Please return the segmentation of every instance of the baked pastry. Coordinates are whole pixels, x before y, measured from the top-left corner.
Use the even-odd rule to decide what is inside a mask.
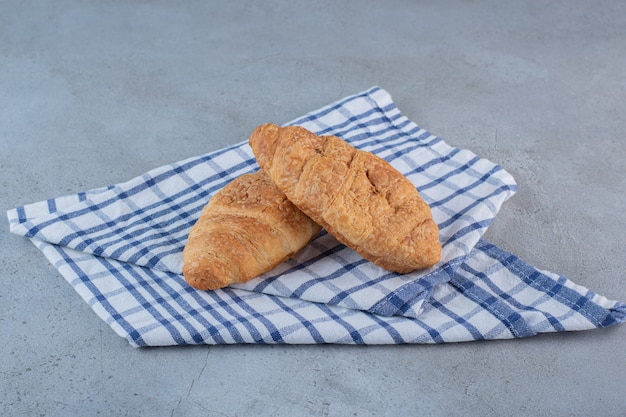
[[[244,174],[233,180],[214,195],[203,209],[199,218],[190,231],[187,243],[183,252],[183,274],[187,282],[193,287],[204,290],[211,290],[227,286],[234,283],[243,283],[271,270],[297,252],[318,234],[322,228],[294,206],[269,178],[265,172],[261,170],[253,174]]]
[[[420,196],[415,186],[387,162],[374,154],[356,149],[343,140],[335,136],[319,136],[301,127],[291,126],[283,128],[274,124],[267,124],[256,127],[249,139],[249,143],[261,168],[267,172],[274,183],[301,210],[345,245],[355,250],[365,258],[388,270],[404,273],[433,266],[440,260],[441,252],[438,226],[433,220],[430,208]]]

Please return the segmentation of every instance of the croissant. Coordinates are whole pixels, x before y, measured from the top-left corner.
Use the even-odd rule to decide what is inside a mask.
[[[430,208],[420,196],[415,186],[387,162],[371,153],[356,149],[343,140],[335,136],[319,136],[301,127],[282,127],[272,124],[258,126],[251,134],[249,142],[259,164],[281,191],[303,212],[323,227],[340,242],[355,250],[365,258],[388,270],[403,273],[432,266],[440,260],[441,252],[438,226],[433,220]]]
[[[187,243],[183,251],[183,276],[192,287],[204,290],[211,290],[224,287],[234,283],[243,283],[271,270],[297,252],[318,234],[322,228],[294,206],[274,184],[263,170],[251,174],[245,174],[236,178],[215,194],[204,207],[199,218],[190,231]]]

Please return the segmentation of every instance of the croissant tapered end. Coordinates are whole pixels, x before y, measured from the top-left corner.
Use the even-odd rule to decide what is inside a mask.
[[[214,195],[203,209],[199,218],[190,231],[187,244],[183,251],[183,274],[187,282],[193,287],[204,290],[213,290],[237,283],[244,283],[260,275],[270,271],[300,250],[319,233],[321,227],[296,208],[274,184],[263,170],[253,174],[245,174],[233,180]]]
[[[271,167],[272,160],[279,140],[279,135],[282,129],[280,126],[269,123],[261,125],[254,129],[249,139],[249,143],[253,150],[258,150],[258,156],[256,151],[255,155],[260,166]]]
[[[390,164],[372,153],[356,149],[336,136],[319,136],[301,127],[290,127],[282,128],[275,125],[262,125],[254,131],[249,142],[260,166],[265,170],[276,185],[296,206],[344,244],[360,253],[363,257],[388,270],[404,273],[433,266],[440,260],[442,248],[439,239],[439,231],[429,207],[413,184]]]
[[[231,266],[217,260],[217,255],[214,253],[191,249],[193,245],[189,249],[185,248],[184,255],[183,275],[186,280],[192,287],[203,290],[213,290],[225,287],[233,283],[238,281],[238,271],[234,271]]]

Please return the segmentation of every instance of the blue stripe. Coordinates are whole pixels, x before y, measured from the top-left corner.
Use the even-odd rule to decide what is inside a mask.
[[[40,230],[58,222],[74,218],[92,212],[97,211],[116,203],[120,200],[128,198],[149,188],[145,181],[128,190],[122,191],[117,195],[97,204],[88,206],[83,208],[66,214],[62,218],[54,218],[35,226],[28,231],[25,236],[30,237],[34,237]],[[153,178],[155,183],[159,183],[168,179],[174,175],[190,169],[200,164],[207,162],[207,158],[209,159],[231,150],[235,146],[232,146],[204,157],[191,160],[180,166],[176,166],[169,170],[158,175]],[[233,172],[250,166],[252,159],[234,165],[233,167],[217,173],[201,182],[204,184],[209,183],[217,179],[226,177]],[[186,189],[172,196],[175,198],[186,193]],[[160,204],[157,202],[142,210],[145,211]],[[128,217],[133,216],[130,213]]]
[[[119,263],[119,267],[115,267],[107,258],[98,258],[101,263],[108,269],[118,282],[122,284],[139,304],[148,313],[169,332],[172,337],[177,344],[185,344],[185,339],[178,330],[172,323],[172,319],[180,324],[193,335],[193,328],[187,320],[183,319],[179,312],[172,308],[165,300],[162,296],[158,294],[150,284],[145,281],[145,277],[133,265],[126,263]],[[169,313],[171,318],[165,318],[158,310],[156,306],[162,307]],[[137,290],[140,288],[146,290],[152,297],[149,301]],[[132,284],[124,275],[124,271],[137,281]],[[153,276],[147,268],[143,272]]]
[[[267,319],[264,315],[255,310],[232,290],[233,289],[225,288],[221,290],[229,296],[233,303],[244,310],[252,317],[260,321],[267,330],[274,343],[285,343],[280,332],[276,327],[271,320]],[[236,317],[239,323],[245,325],[256,343],[267,343],[267,342],[256,328],[248,319],[235,311],[228,302],[219,305],[231,314]]]
[[[245,343],[246,340],[237,329],[233,321],[226,319],[224,315],[220,312],[221,308],[230,314],[236,316],[235,322],[243,325],[252,337],[256,340],[261,338],[257,329],[248,321],[239,317],[239,314],[235,313],[230,306],[231,299],[226,300],[222,297],[229,297],[227,290],[209,291],[199,291],[187,285],[187,293],[193,297],[203,308],[200,312],[209,314],[219,325],[224,327],[231,337],[237,343]],[[210,329],[210,335],[215,341],[220,340],[224,340],[216,325]],[[211,300],[209,303],[202,295],[208,296]]]
[[[57,211],[55,199],[49,199],[47,200],[48,212],[51,213],[51,214],[56,212]]]
[[[281,275],[288,274],[306,269],[309,265],[313,264],[318,259],[322,258],[324,256],[321,254],[305,262],[298,263],[298,264],[291,268],[287,272]],[[263,292],[263,290],[275,281],[278,277],[269,277],[259,282],[254,288],[254,292]],[[324,253],[330,253],[338,251],[344,248],[342,245],[337,245]],[[295,290],[292,295],[297,291],[301,294],[309,287],[299,290]],[[311,278],[318,281],[323,281],[323,276],[318,278]]]
[[[363,136],[350,136],[351,132],[358,129],[369,130],[374,127],[380,125],[387,125],[391,120],[384,114],[379,117],[370,119],[365,122],[358,122],[372,115],[379,113],[375,108],[361,113],[354,115],[343,122],[329,127],[328,128],[315,133],[319,136],[323,136],[331,134],[341,138],[350,143],[354,142],[356,138]],[[401,130],[398,130],[396,126],[392,125],[385,130],[376,132],[377,137],[389,130],[398,131],[400,136],[407,136],[407,133]],[[403,116],[396,116],[399,118]]]
[[[626,304],[622,303],[616,303],[616,305],[610,310],[611,314],[607,315],[607,317],[600,323],[600,327],[608,327],[617,324],[626,322]]]
[[[463,217],[466,213],[475,208],[480,204],[500,194],[505,193],[510,191],[510,188],[506,186],[503,186],[498,188],[486,196],[476,200],[462,210],[460,210],[457,212],[447,220],[440,223],[438,228],[442,229],[447,227],[451,225],[456,221]],[[487,220],[484,220],[483,223],[489,224],[493,220],[493,216]]]
[[[474,340],[484,340],[485,338],[481,331],[469,321],[463,317],[458,315],[448,308],[443,304],[436,300],[431,300],[430,304],[435,308],[452,319],[456,323],[460,325],[468,331],[471,335]],[[452,325],[448,322],[448,326]]]
[[[139,346],[146,346],[147,344],[136,330],[112,305],[104,295],[72,258],[60,247],[55,245],[50,245],[70,268],[83,285],[84,284],[93,296],[115,322],[127,333],[129,338],[136,344]]]
[[[459,275],[455,275],[450,282],[459,292],[479,305],[498,319],[510,330],[514,337],[518,338],[532,336],[537,333],[529,327],[520,314],[509,307],[505,302],[479,287],[475,283]]]
[[[76,231],[75,233],[69,234],[59,243],[63,245],[68,245],[75,239],[102,231],[106,231],[94,239],[101,240],[117,236],[117,239],[104,242],[101,247],[101,251],[120,242],[128,241],[126,248],[131,247],[137,243],[141,243],[164,236],[166,226],[184,219],[189,221],[178,228],[191,227],[197,218],[191,218],[202,209],[213,189],[199,192],[189,199],[182,202],[184,206],[193,206],[192,210],[183,212],[183,207],[179,205],[166,207],[152,214],[148,213],[155,205],[140,209],[132,213],[123,215],[117,218],[90,228]],[[74,245],[78,250],[82,250],[97,241],[88,237],[81,242]],[[133,231],[133,236],[125,232],[161,217],[165,219],[161,222],[153,222],[140,229]],[[116,250],[111,257],[119,257],[124,250],[124,246]],[[157,232],[140,239],[136,238],[146,232]],[[134,217],[138,218],[130,223],[126,222]],[[177,207],[181,209],[176,212],[176,216],[172,215]],[[119,227],[119,223],[125,223],[125,227]],[[176,229],[167,231],[172,234]]]
[[[310,288],[319,283],[337,278],[351,271],[361,265],[368,262],[366,259],[361,259],[353,263],[347,264],[342,266],[331,273],[309,280],[301,285],[292,292],[291,296],[295,298],[299,298]],[[362,286],[357,287],[352,287],[350,292],[342,291],[335,295],[332,299],[327,302],[330,304],[338,304],[346,298],[352,293],[358,291]],[[317,256],[316,260],[330,255],[344,249],[343,244],[334,248],[330,251],[326,251],[324,255]],[[372,285],[373,284],[380,281],[380,278],[371,280]]]
[[[352,341],[356,344],[366,344],[362,337],[359,331],[340,316],[332,311],[330,307],[324,304],[316,303],[315,305],[327,316],[331,319],[331,321],[342,326],[348,333]]]
[[[64,246],[69,246],[71,242],[84,236],[102,231],[109,231],[97,237],[103,239],[122,234],[124,239],[128,237],[124,231],[159,217],[171,216],[172,212],[171,206],[163,206],[163,201],[158,201],[150,205],[140,208],[133,212],[124,214],[113,220],[92,227],[79,230],[67,235],[58,243]],[[217,183],[215,178],[222,178],[222,174],[216,174],[169,197],[173,201],[190,194],[187,198],[179,203],[179,208],[195,205],[193,212],[187,213],[182,210],[177,218],[170,219],[166,218],[165,225],[181,218],[185,218],[201,210],[206,201],[201,201],[217,190],[221,189],[229,180],[229,178]],[[90,206],[61,216],[64,221],[92,212],[96,212],[109,205],[111,201],[118,198],[123,200],[130,194],[125,192],[100,204]],[[81,243],[73,246],[81,250],[95,242],[88,238]],[[123,227],[119,227],[118,223],[124,223],[133,218],[138,218],[134,222],[127,224]],[[54,219],[41,225],[40,230],[56,222]],[[152,231],[156,230],[153,225],[147,227],[142,231]],[[202,188],[207,184],[216,183],[206,189]],[[103,248],[110,246],[113,242],[107,242]],[[159,210],[150,214],[149,212],[157,207]],[[244,167],[248,165],[241,163],[237,167]],[[132,247],[133,241],[127,246]],[[159,231],[156,235],[163,233]]]
[[[447,198],[440,199],[432,203],[432,207],[437,207],[444,204],[461,195],[469,193],[470,191],[483,184],[498,171],[501,169],[496,166],[487,173],[478,178],[472,183],[462,188],[460,188],[446,197]],[[481,202],[500,193],[511,191],[510,186],[506,184],[500,186],[490,194],[476,202]],[[436,179],[436,183],[441,183],[447,180],[447,178]],[[460,171],[456,170],[450,176],[458,174]],[[423,190],[426,187],[422,187]]]
[[[467,264],[461,265],[461,269],[476,277],[486,284],[492,292],[501,298],[512,306],[520,311],[535,312],[542,314],[555,331],[561,331],[565,330],[559,320],[550,313],[528,305],[525,305],[516,300],[515,296],[510,295],[500,289],[485,273],[472,268]]]
[[[369,312],[383,316],[404,315],[414,306],[417,301],[424,299],[431,291],[434,286],[444,283],[450,280],[460,261],[464,257],[459,257],[448,262],[441,267],[430,273],[416,280],[411,281],[391,292],[371,307],[368,311]]]
[[[407,342],[397,330],[388,322],[383,320],[376,315],[370,315],[369,317],[373,320],[389,334],[393,341],[397,344],[403,344]]]
[[[471,223],[466,226],[461,228],[454,233],[447,241],[443,242],[443,246],[451,244],[454,242],[459,241],[461,237],[465,236],[474,232],[487,229],[493,219],[489,219],[478,222]],[[440,228],[444,228],[441,225]]]
[[[581,314],[598,327],[604,327],[607,325],[617,324],[617,320],[612,315],[610,311],[592,301],[592,297],[596,294],[590,291],[587,295],[582,296],[576,291],[563,285],[567,278],[561,276],[558,281],[542,273],[516,256],[495,246],[483,240],[476,250],[481,250],[487,254],[492,258],[497,260],[511,272],[521,279],[524,283],[537,290],[545,293],[556,301]]]
[[[434,328],[430,326],[425,322],[421,320],[417,319],[415,321],[416,325],[417,324],[426,332],[432,341],[433,342],[438,344],[445,343],[445,341],[440,333]]]
[[[286,305],[279,297],[273,296],[269,296],[272,301],[277,305],[285,312],[291,315],[296,318],[299,324],[308,331],[311,336],[316,343],[325,343],[326,341],[314,324],[301,315],[295,310]]]
[[[21,207],[17,207],[16,210],[18,221],[20,224],[25,222],[29,219],[27,219],[24,206],[19,206]]]
[[[152,283],[157,285],[166,292],[173,302],[176,302],[175,306],[181,307],[172,310],[176,312],[181,311],[197,320],[203,328],[209,331],[216,341],[225,342],[217,332],[216,328],[203,316],[201,311],[192,308],[181,292],[171,287],[168,283],[169,280],[173,281],[178,280],[182,286],[189,289],[189,285],[179,276],[171,273],[167,273],[164,280],[160,275],[153,273],[149,273]],[[197,333],[195,326],[191,325],[190,322],[180,316],[180,313],[173,316],[178,321],[182,321],[190,326],[185,326],[195,343],[200,343],[204,341],[203,337]]]

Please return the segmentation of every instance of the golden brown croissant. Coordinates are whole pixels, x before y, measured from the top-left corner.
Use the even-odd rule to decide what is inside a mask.
[[[371,153],[356,149],[338,137],[332,136],[319,136],[301,127],[282,127],[272,124],[265,124],[256,128],[251,135],[249,141],[258,162],[282,192],[300,209],[344,244],[360,253],[363,257],[386,269],[403,273],[432,266],[439,261],[441,255],[438,228],[432,217],[431,210],[410,181],[384,160]]]
[[[211,290],[227,286],[233,283],[242,283],[271,270],[304,247],[322,228],[294,206],[262,170],[252,174],[245,174],[235,179],[214,195],[203,209],[199,219],[190,230],[188,242],[183,251],[183,274],[187,282],[193,287],[204,290]]]

